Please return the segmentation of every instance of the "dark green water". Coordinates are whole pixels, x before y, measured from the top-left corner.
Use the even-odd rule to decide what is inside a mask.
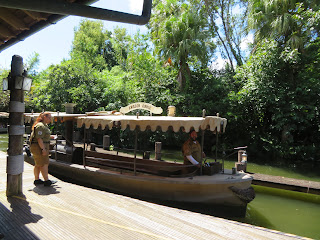
[[[290,191],[269,188],[258,186],[254,186],[256,193],[256,197],[252,202],[248,204],[247,213],[245,218],[234,218],[231,220],[234,220],[279,231],[320,240],[320,195],[307,194]],[[275,175],[309,180],[320,181],[320,177],[304,176],[291,170],[253,164],[249,162],[248,167],[249,171]],[[0,151],[6,151],[8,146],[8,134],[0,134]],[[228,168],[234,167],[234,162],[230,161],[225,161],[225,167]]]
[[[0,151],[6,152],[8,147],[8,135],[6,134],[0,134]]]
[[[320,240],[320,195],[315,195],[283,190],[258,186],[254,186],[256,193],[256,198],[250,203],[248,205],[246,217],[241,219],[233,219],[235,220],[279,231]]]

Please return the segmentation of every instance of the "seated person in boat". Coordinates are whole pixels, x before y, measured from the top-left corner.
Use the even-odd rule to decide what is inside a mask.
[[[191,131],[189,134],[189,139],[184,143],[182,147],[182,151],[184,156],[184,164],[189,165],[193,164],[194,165],[199,165],[200,167],[201,155],[201,148],[200,144],[197,140],[197,133],[195,130],[191,130]],[[202,151],[202,155],[203,159],[205,157],[205,153],[203,152]]]

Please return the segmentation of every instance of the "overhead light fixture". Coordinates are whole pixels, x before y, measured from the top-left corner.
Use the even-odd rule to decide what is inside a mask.
[[[3,81],[3,91],[7,91],[8,89],[8,78],[4,78]]]
[[[32,80],[33,79],[22,76],[16,76],[15,79],[15,88],[16,90],[20,90],[29,91],[31,88]]]
[[[247,156],[246,151],[244,151],[241,156],[241,158],[242,162],[246,162],[247,160]]]
[[[32,83],[32,79],[27,77],[21,76],[17,76],[11,80],[9,76],[8,77],[3,79],[3,91],[11,90],[13,90],[9,88],[12,88],[12,84],[10,84],[11,87],[9,87],[9,83],[10,81],[14,80],[14,88],[15,90],[19,90],[30,91]]]

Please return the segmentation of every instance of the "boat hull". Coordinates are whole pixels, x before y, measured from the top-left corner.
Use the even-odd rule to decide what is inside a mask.
[[[160,200],[169,201],[189,203],[198,203],[220,205],[238,207],[246,207],[247,203],[237,196],[229,187],[234,187],[238,189],[248,189],[251,185],[252,177],[244,173],[238,173],[233,175],[228,170],[223,174],[221,173],[210,176],[198,176],[178,178],[156,176],[148,174],[140,173],[134,174],[119,170],[113,170],[101,169],[94,167],[86,167],[76,164],[61,162],[50,159],[49,171],[54,175],[58,175],[65,178],[66,177],[86,185],[109,190],[127,195]],[[33,162],[32,157],[26,157],[28,162]]]
[[[0,128],[0,133],[8,133],[8,128]]]

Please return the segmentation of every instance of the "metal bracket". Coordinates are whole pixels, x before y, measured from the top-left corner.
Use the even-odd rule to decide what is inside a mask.
[[[9,125],[8,130],[9,135],[21,135],[25,134],[25,125]]]
[[[25,103],[17,101],[10,101],[9,106],[9,113],[14,113],[12,112],[20,113],[24,113],[25,111]]]

